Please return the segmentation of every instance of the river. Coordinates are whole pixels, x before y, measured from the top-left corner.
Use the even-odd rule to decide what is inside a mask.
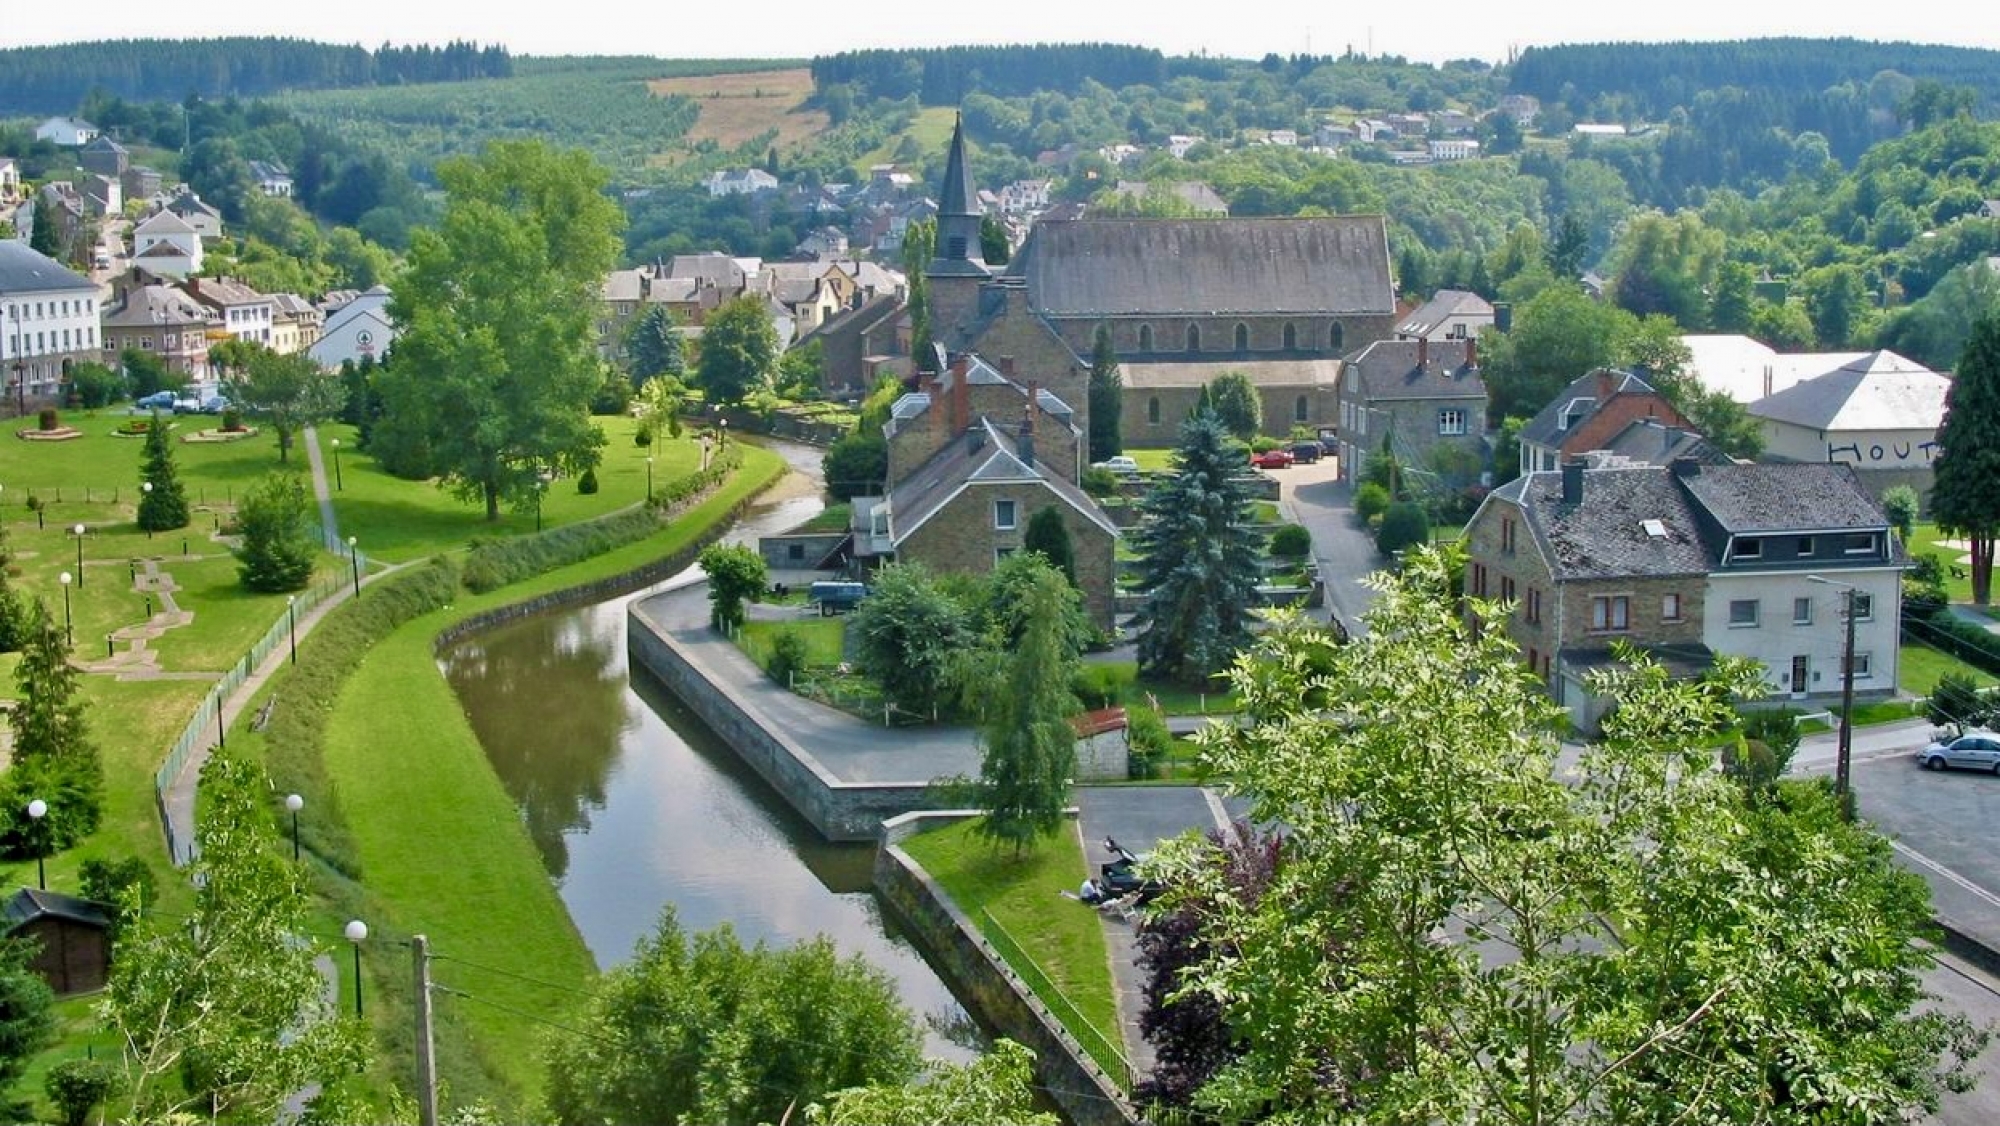
[[[664,907],[672,906],[687,931],[729,924],[745,940],[784,945],[825,933],[843,954],[858,954],[893,978],[906,1005],[925,1022],[930,1054],[965,1059],[970,1020],[945,985],[883,911],[869,887],[873,846],[828,845],[646,670],[627,667],[627,604],[662,587],[579,608],[539,615],[478,634],[442,653],[440,662],[502,782],[512,796],[575,923],[601,967],[618,964],[653,930]],[[823,507],[818,488],[820,450],[774,442],[796,471],[729,534],[738,543],[798,525]]]

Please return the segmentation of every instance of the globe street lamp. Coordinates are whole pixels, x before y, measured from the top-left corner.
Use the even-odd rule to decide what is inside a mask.
[[[63,590],[64,600],[66,637],[68,646],[73,648],[73,628],[71,608],[70,586],[74,577],[68,572],[62,572],[58,577]]]
[[[338,437],[331,439],[331,445],[336,478],[336,491],[344,491],[344,484],[341,472],[340,457],[341,441]]]
[[[359,579],[357,541],[355,536],[350,535],[346,542],[349,550],[354,597],[358,599],[361,593]]]
[[[287,605],[290,640],[290,663],[296,666],[296,595],[287,595]]]
[[[141,482],[142,497],[141,508],[141,522],[144,523],[143,514],[144,504],[149,497],[154,488],[153,483],[149,481]],[[153,539],[153,528],[148,524],[145,529],[149,539]]]
[[[727,442],[727,431],[728,423],[727,418],[720,418],[718,421],[719,433],[720,436],[718,444],[719,449],[726,450]]]
[[[46,851],[43,835],[42,822],[48,811],[48,804],[43,800],[38,798],[30,801],[26,807],[26,811],[31,820],[36,840],[36,852],[38,876],[38,887],[42,890],[46,890],[44,859]]]
[[[74,525],[72,530],[77,539],[77,563],[76,580],[78,588],[81,589],[83,582],[83,555],[84,537],[87,531],[85,524],[79,523]]]
[[[294,793],[286,797],[284,803],[291,816],[292,839],[295,864],[300,860],[299,825],[299,812],[305,803],[301,795]]]
[[[355,1014],[358,1020],[363,1017],[363,997],[361,968],[360,945],[368,936],[369,928],[365,922],[357,919],[348,922],[344,929],[344,936],[352,943],[353,955],[355,1000]]]

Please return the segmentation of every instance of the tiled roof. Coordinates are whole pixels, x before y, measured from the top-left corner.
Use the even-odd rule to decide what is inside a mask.
[[[1848,466],[1828,463],[1797,463],[1789,464],[1756,464],[1704,467],[1683,480],[1688,491],[1724,530],[1731,533],[1760,533],[1851,528],[1880,530],[1888,528],[1888,519]]]
[[[1486,390],[1478,368],[1466,366],[1471,349],[1465,341],[1422,342],[1411,340],[1385,340],[1372,343],[1347,361],[1348,367],[1358,373],[1363,398],[1368,401],[1486,398]],[[1417,362],[1420,354],[1427,358],[1421,369]]]
[[[1633,373],[1609,369],[1599,369],[1574,380],[1522,428],[1519,438],[1523,443],[1551,447],[1560,445],[1562,435],[1590,418],[1614,395],[1621,393],[1657,394],[1652,386]],[[1565,420],[1573,415],[1576,421],[1571,425],[1565,425]],[[1604,387],[1607,376],[1610,387]]]
[[[1091,219],[1058,222],[1042,217],[1006,272],[1025,279],[1036,311],[1055,317],[1136,315],[1387,315],[1394,310],[1384,219],[1380,216],[1225,219]]]

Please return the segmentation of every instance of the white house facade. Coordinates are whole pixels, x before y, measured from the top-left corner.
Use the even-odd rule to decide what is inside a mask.
[[[72,364],[100,359],[100,313],[98,289],[93,282],[15,240],[0,240],[0,375],[5,377],[9,403],[58,397],[61,385]]]

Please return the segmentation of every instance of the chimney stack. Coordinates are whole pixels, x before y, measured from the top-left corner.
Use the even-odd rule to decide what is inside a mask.
[[[1565,461],[1561,468],[1561,498],[1563,503],[1571,505],[1580,504],[1583,499],[1585,460],[1572,458]]]
[[[969,427],[969,398],[968,357],[962,353],[952,363],[953,380],[950,390],[951,425],[953,434],[963,432]]]
[[[1417,356],[1416,367],[1420,372],[1428,366],[1429,354],[1429,341],[1427,336],[1419,336],[1417,343]]]
[[[929,425],[937,444],[941,446],[948,437],[944,432],[945,428],[944,416],[947,408],[940,395],[940,385],[935,375],[923,374],[920,383],[920,388],[927,398],[928,404]]]
[[[1607,400],[1612,396],[1614,385],[1613,373],[1608,368],[1601,368],[1596,371],[1597,383],[1597,397],[1600,402]]]
[[[1466,347],[1466,355],[1465,366],[1470,369],[1478,369],[1477,340],[1475,336],[1468,336],[1465,341]]]
[[[1015,358],[1011,355],[1003,355],[998,358],[998,367],[1002,375],[1011,379],[1015,373]]]
[[[1764,398],[1769,398],[1773,393],[1773,368],[1767,364],[1762,370],[1762,389]]]
[[[1692,457],[1676,457],[1671,461],[1670,470],[1674,477],[1682,479],[1689,478],[1700,474],[1701,470],[1700,462]]]

